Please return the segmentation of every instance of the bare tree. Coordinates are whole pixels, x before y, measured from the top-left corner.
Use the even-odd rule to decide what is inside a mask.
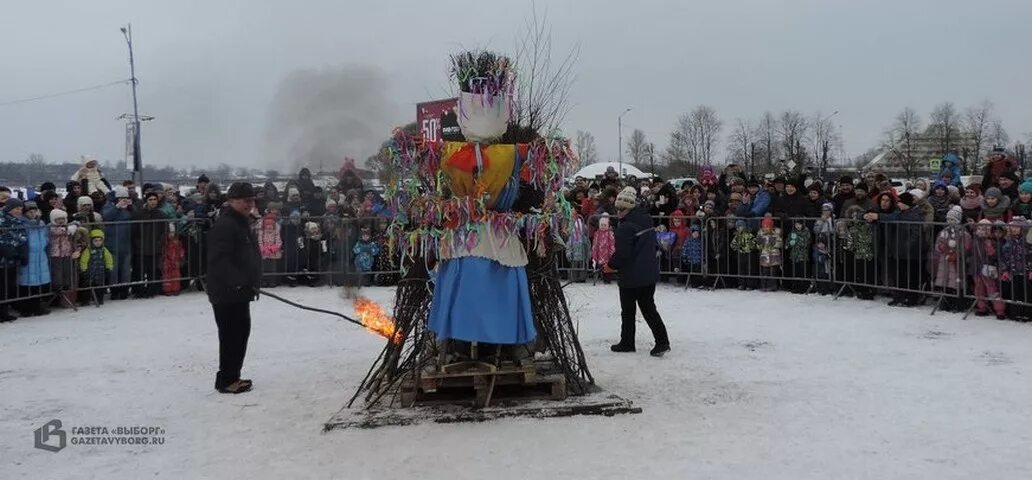
[[[46,178],[46,159],[41,153],[31,153],[27,159],[28,168],[26,170],[28,177],[26,180],[29,185],[33,184],[32,178],[38,175],[36,178]]]
[[[723,125],[718,116],[715,109],[704,105],[700,105],[691,112],[691,119],[692,129],[696,137],[697,151],[693,159],[696,165],[711,165],[718,143]]]
[[[990,148],[988,136],[989,136],[993,121],[993,114],[994,106],[992,102],[987,99],[977,105],[966,108],[962,121],[963,127],[967,134],[971,135],[974,151],[974,155],[977,160],[983,158]]]
[[[950,152],[954,152],[958,149],[956,144],[959,137],[961,118],[952,102],[944,102],[934,108],[930,116],[929,133],[935,137],[938,147],[938,153],[940,156]],[[968,172],[970,159],[965,158],[962,167],[964,172]]]
[[[664,156],[667,162],[672,164],[681,162],[686,163],[691,161],[692,149],[689,144],[689,140],[691,136],[691,124],[689,114],[682,114],[678,118],[673,130],[670,135],[670,140]]]
[[[766,160],[765,171],[772,171],[774,158],[778,157],[779,149],[777,140],[778,130],[778,123],[777,119],[773,113],[766,111],[761,118],[758,129],[758,136],[763,149],[763,154]]]
[[[632,133],[628,141],[627,148],[627,152],[633,164],[639,168],[644,166],[644,162],[647,158],[647,154],[648,142],[644,132],[639,129],[635,129]]]
[[[752,173],[755,167],[753,155],[755,148],[754,144],[756,140],[754,129],[750,121],[740,119],[736,119],[733,129],[728,137],[728,158],[729,162],[737,163],[748,169]]]
[[[896,116],[892,125],[885,133],[884,148],[900,161],[902,167],[908,179],[915,179],[915,172],[919,166],[920,160],[916,154],[917,138],[921,131],[921,119],[913,108],[907,107]]]
[[[577,130],[576,134],[575,145],[575,150],[579,158],[582,165],[588,165],[597,161],[597,151],[594,136],[589,132]]]
[[[1010,137],[1003,126],[1002,121],[998,118],[994,118],[989,129],[988,140],[991,142],[993,147],[999,146],[1002,147],[1009,143]]]
[[[833,161],[835,154],[841,149],[842,141],[841,133],[834,123],[831,116],[825,116],[821,112],[817,112],[810,121],[809,138],[814,158],[813,162],[817,168],[817,176],[822,178],[828,167]]]
[[[535,133],[547,134],[558,129],[570,110],[569,95],[575,76],[573,70],[579,55],[579,45],[575,45],[570,51],[560,58],[553,59],[552,31],[547,19],[547,14],[539,15],[533,3],[531,15],[525,22],[522,32],[518,35],[514,61],[518,78],[516,97],[513,115],[513,123],[525,134],[519,140],[527,141],[526,136]]]
[[[806,160],[805,150],[803,146],[803,142],[807,135],[808,129],[808,122],[804,115],[797,111],[785,111],[780,115],[778,125],[778,130],[781,146],[784,150],[785,156],[785,160],[795,162],[795,170],[800,171],[805,166]]]

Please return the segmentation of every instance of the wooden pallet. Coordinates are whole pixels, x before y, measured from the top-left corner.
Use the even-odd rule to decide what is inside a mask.
[[[503,404],[509,402],[498,402],[490,407],[474,409],[459,405],[416,406],[412,408],[399,408],[355,409],[344,407],[326,422],[323,428],[324,432],[339,429],[368,429],[389,426],[403,426],[430,423],[449,423],[482,422],[505,418],[534,418],[538,419],[589,415],[611,417],[624,414],[638,414],[643,411],[630,401],[615,395],[600,393],[596,393],[586,396],[569,398],[561,402],[541,401],[519,402],[515,405]]]
[[[561,375],[540,375],[535,367],[510,364],[495,365],[481,362],[463,362],[443,366],[440,371],[422,372],[416,377],[409,377],[402,380],[400,388],[400,399],[402,406],[424,405],[471,404],[476,407],[488,407],[493,401],[532,400],[564,400],[567,396],[565,377]]]

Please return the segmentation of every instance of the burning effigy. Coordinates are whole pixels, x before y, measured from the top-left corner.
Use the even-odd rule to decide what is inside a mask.
[[[465,52],[451,57],[451,77],[458,89],[458,123],[465,140],[430,142],[397,129],[380,153],[389,177],[386,198],[396,213],[387,233],[389,252],[404,272],[396,291],[392,324],[373,330],[389,339],[349,404],[361,399],[366,406],[409,406],[427,401],[473,401],[474,406],[488,406],[501,385],[525,387],[553,400],[587,393],[594,384],[573,325],[558,274],[557,259],[570,237],[584,234],[573,210],[561,193],[562,181],[578,163],[568,140],[527,128],[513,120],[516,75],[510,58],[490,52]],[[455,396],[440,396],[447,389]]]

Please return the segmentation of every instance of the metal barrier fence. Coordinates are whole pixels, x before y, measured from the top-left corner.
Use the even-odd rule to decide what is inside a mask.
[[[686,287],[776,290],[873,299],[877,293],[892,297],[891,305],[916,306],[931,303],[934,311],[941,310],[994,315],[1026,320],[1032,315],[1032,239],[1027,226],[1009,226],[1005,224],[954,224],[905,220],[912,214],[867,216],[861,212],[854,218],[839,219],[771,217],[769,228],[762,228],[762,218],[713,217],[689,218],[655,217],[658,261],[662,279],[683,281]],[[600,271],[600,261],[612,252],[598,251],[595,244],[608,245],[594,219],[581,245],[568,244],[566,264],[559,269],[572,281],[609,281]]]
[[[72,307],[88,304],[101,305],[108,294],[110,299],[149,298],[158,295],[174,295],[191,288],[203,290],[207,267],[207,237],[211,222],[208,218],[144,219],[120,221],[102,221],[87,215],[76,215],[60,225],[20,220],[13,226],[0,229],[0,305],[13,307],[25,316],[43,312],[46,303]],[[385,219],[327,217],[285,217],[270,224],[260,219],[254,226],[262,256],[263,287],[282,285],[326,285],[354,286],[395,283],[400,273],[383,247],[382,230]]]
[[[986,313],[1028,319],[1032,314],[1032,239],[1026,226],[938,223],[902,220],[907,216],[887,216],[875,219],[772,218],[772,229],[761,229],[762,219],[727,217],[682,218],[656,217],[657,257],[662,277],[683,281],[686,287],[779,290],[871,299],[878,293],[891,296],[895,305],[923,305],[930,299],[937,310]],[[188,288],[202,289],[207,266],[206,243],[210,220],[189,218],[116,221],[102,221],[75,214],[66,225],[21,223],[0,230],[0,304],[11,304],[29,316],[46,301],[67,305],[103,303],[106,293],[115,299],[177,294]],[[271,224],[261,219],[254,225],[263,259],[263,286],[328,285],[349,286],[394,284],[401,273],[379,241],[387,219],[326,217],[284,217]],[[569,242],[561,272],[574,281],[607,281],[597,267],[611,252],[597,250],[598,222],[590,220],[587,235]],[[15,251],[2,246],[12,238],[25,245]]]

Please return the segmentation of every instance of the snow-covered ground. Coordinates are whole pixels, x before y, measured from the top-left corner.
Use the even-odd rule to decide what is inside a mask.
[[[0,479],[25,478],[343,478],[347,479],[706,478],[1032,479],[1032,348],[1032,326],[949,314],[928,315],[928,309],[898,309],[878,303],[777,293],[707,292],[661,287],[656,298],[672,335],[673,351],[661,360],[647,356],[651,336],[641,322],[637,354],[614,354],[607,349],[618,329],[616,286],[573,285],[567,289],[589,363],[599,384],[645,408],[641,415],[503,420],[477,424],[434,424],[321,433],[322,425],[348,398],[381,347],[381,339],[353,326],[265,299],[253,306],[254,325],[244,374],[255,380],[255,390],[244,395],[220,395],[211,390],[217,355],[216,332],[209,305],[202,295],[119,302],[0,325]],[[166,429],[161,446],[70,446],[57,454],[33,448],[33,430],[54,417],[72,425],[154,425]],[[278,289],[280,294],[317,306],[349,312],[352,306],[331,289]],[[367,289],[363,293],[389,307],[391,289]]]

